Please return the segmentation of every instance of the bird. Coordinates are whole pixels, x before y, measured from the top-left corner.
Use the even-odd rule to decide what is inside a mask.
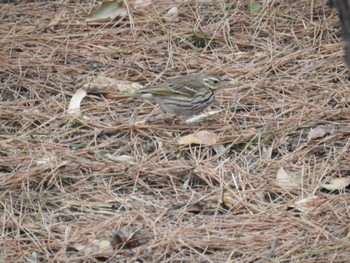
[[[127,97],[139,98],[157,102],[164,111],[172,114],[184,116],[190,116],[195,115],[203,111],[213,100],[216,91],[222,80],[217,76],[185,76],[172,79],[163,83],[158,84],[143,88],[131,94],[128,94]]]

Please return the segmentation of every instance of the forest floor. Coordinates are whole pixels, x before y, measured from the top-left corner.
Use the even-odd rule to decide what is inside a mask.
[[[160,1],[129,1],[124,15],[110,20],[85,22],[89,16],[103,1],[16,1],[1,3],[0,44],[0,172],[1,262],[304,262],[348,262],[350,255],[350,174],[350,99],[348,70],[344,62],[339,19],[336,11],[321,1],[298,0],[294,1]],[[163,82],[175,76],[218,74],[226,84],[218,90],[215,101],[205,112],[217,112],[192,123],[186,122],[186,118],[163,113],[155,103],[134,99],[115,98],[106,82],[116,80],[126,80],[145,85]],[[80,89],[88,90],[77,112],[68,111],[72,96]],[[195,143],[186,142],[199,134],[207,135]]]

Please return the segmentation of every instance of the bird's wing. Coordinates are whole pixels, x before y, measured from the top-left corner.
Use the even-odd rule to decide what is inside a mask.
[[[180,95],[186,97],[191,98],[201,89],[203,85],[197,78],[193,77],[182,77],[184,78],[179,78],[171,80],[166,83],[159,84],[149,87],[144,88],[141,92],[142,93],[151,93],[156,96],[173,96]]]
[[[188,77],[184,77],[180,79],[175,79],[170,81],[168,85],[169,85],[169,88],[175,92],[188,97],[193,97],[202,87],[203,89],[203,84],[199,79],[195,77],[190,76]]]
[[[192,97],[196,92],[193,88],[179,84],[173,84],[169,83],[166,88],[165,86],[164,88],[164,84],[156,85],[149,87],[140,90],[141,93],[150,93],[154,95],[155,96],[174,96],[179,95],[187,97]]]
[[[196,93],[196,89],[195,89],[191,86],[193,86],[192,83],[190,87],[190,85],[180,84],[169,84],[169,89],[171,89],[174,93],[187,97],[193,97]]]

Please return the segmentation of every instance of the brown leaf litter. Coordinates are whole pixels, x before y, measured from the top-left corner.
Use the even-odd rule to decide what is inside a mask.
[[[350,256],[349,176],[350,146],[349,142],[350,100],[348,70],[344,63],[337,12],[320,1],[250,1],[249,7],[246,1],[162,1],[128,1],[123,14],[114,19],[86,22],[87,17],[103,2],[79,1],[9,1],[1,4],[0,43],[0,206],[2,246],[0,256],[2,262],[346,262]],[[144,86],[162,82],[172,76],[213,74],[221,76],[227,85],[218,91],[215,102],[208,109],[209,114],[193,123],[161,112],[152,102],[129,99],[112,99],[101,85],[114,86],[113,79]],[[86,96],[74,105],[75,114],[66,114],[73,94],[102,75],[103,82],[92,82],[94,91],[87,90]],[[216,140],[180,145],[179,138],[204,132]]]

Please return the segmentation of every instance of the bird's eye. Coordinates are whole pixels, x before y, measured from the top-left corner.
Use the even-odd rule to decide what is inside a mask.
[[[217,84],[221,81],[217,78],[215,77],[210,77],[209,80],[211,80],[213,84]]]
[[[209,85],[218,85],[216,84],[220,83],[220,79],[216,77],[206,77],[208,78],[203,78],[203,81]]]

